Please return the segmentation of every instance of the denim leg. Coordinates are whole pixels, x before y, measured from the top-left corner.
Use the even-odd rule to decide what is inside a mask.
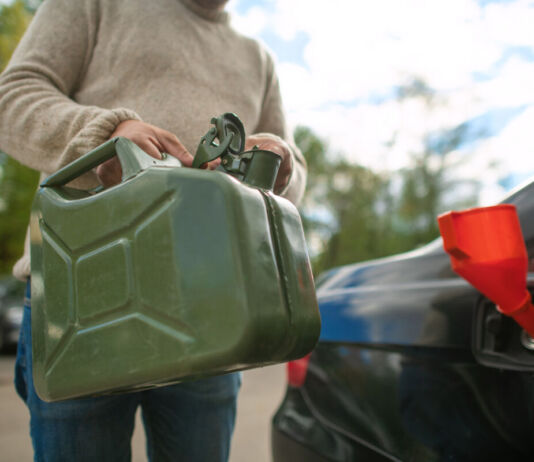
[[[20,397],[26,402],[27,398],[26,378],[25,378],[27,366],[26,359],[26,336],[30,334],[25,331],[29,329],[30,322],[29,320],[31,315],[30,310],[30,283],[28,280],[26,288],[23,312],[23,322],[20,330],[18,343],[17,346],[17,353],[15,365],[15,371],[14,378],[15,388]]]
[[[141,400],[143,420],[147,437],[147,452],[150,462],[167,462],[179,460],[186,462],[227,462],[230,448],[230,443],[235,421],[237,395],[241,381],[239,372],[145,391]]]
[[[140,399],[139,393],[105,397],[81,399],[52,403],[43,402],[37,395],[33,385],[31,339],[31,311],[29,307],[25,307],[15,371],[15,385],[18,393],[28,406],[30,413],[30,429],[35,455],[35,461],[60,462],[67,461],[86,462],[119,462],[131,460],[131,437],[133,432],[135,411]]]

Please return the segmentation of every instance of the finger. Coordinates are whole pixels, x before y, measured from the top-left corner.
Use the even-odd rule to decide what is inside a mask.
[[[290,174],[281,174],[283,175],[278,175],[276,179],[274,189],[275,193],[277,193],[281,191],[286,187],[288,183],[290,178]]]
[[[259,140],[254,137],[250,137],[246,139],[245,146],[245,151],[253,150],[251,149],[256,145],[258,145],[260,147],[261,144]]]
[[[98,179],[105,188],[121,183],[122,171],[119,161],[116,157],[105,162],[97,167],[96,172]]]
[[[210,170],[214,170],[221,164],[221,160],[222,159],[218,158],[212,161],[207,164],[207,168]]]
[[[157,159],[162,159],[162,153],[165,149],[161,145],[156,139],[151,137],[148,137],[136,143],[141,149],[151,156]]]
[[[166,131],[162,130],[158,135],[158,139],[167,153],[177,158],[181,161],[183,165],[187,167],[192,167],[193,157],[175,135]]]
[[[275,186],[274,190],[276,194],[277,193],[283,190],[287,185],[290,179],[293,168],[293,162],[291,156],[289,152],[287,152],[287,156],[284,158],[282,155],[282,162],[275,182]]]

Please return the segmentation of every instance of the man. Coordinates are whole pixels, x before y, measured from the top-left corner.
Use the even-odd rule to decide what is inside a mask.
[[[0,77],[0,148],[46,176],[114,136],[128,137],[155,158],[166,152],[180,159],[185,166],[191,166],[191,153],[208,127],[210,118],[225,112],[236,112],[252,135],[247,141],[247,148],[255,144],[280,154],[283,160],[274,190],[295,202],[300,199],[304,188],[305,168],[302,156],[291,144],[285,125],[277,79],[271,58],[256,42],[241,36],[230,28],[224,0],[46,0],[38,11],[6,70]],[[136,408],[141,405],[147,438],[147,450],[150,460],[217,461],[227,459],[234,424],[239,375],[233,374],[136,393],[55,403],[45,403],[36,396],[32,381],[30,311],[29,302],[25,312],[16,368],[16,388],[30,409],[32,438],[36,460],[64,461],[121,461],[130,459],[130,443]],[[120,182],[120,166],[113,159],[73,182],[74,187],[89,189],[101,183],[107,186]],[[14,273],[20,278],[30,277],[29,257],[27,253],[15,266]]]

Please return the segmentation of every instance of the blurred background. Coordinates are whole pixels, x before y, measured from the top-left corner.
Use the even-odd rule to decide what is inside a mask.
[[[435,216],[448,209],[492,204],[534,172],[534,35],[531,30],[534,19],[534,2],[523,0],[453,0],[434,2],[419,0],[331,1],[231,0],[228,5],[235,28],[262,41],[275,57],[290,126],[309,164],[308,192],[301,207],[315,273],[331,267],[397,253],[423,245],[438,235]],[[0,275],[7,274],[21,251],[31,201],[38,176],[0,152]],[[0,70],[4,67],[40,1],[0,0]]]
[[[295,137],[309,163],[310,173],[307,197],[301,209],[305,221],[316,272],[334,266],[396,253],[422,245],[437,236],[436,215],[448,209],[495,203],[509,190],[534,173],[534,34],[530,31],[534,20],[534,2],[521,0],[373,1],[334,0],[330,2],[266,0],[258,1],[239,0],[230,3],[236,28],[263,41],[277,58],[279,76],[290,123],[295,129]]]
[[[534,174],[534,2],[525,0],[403,0],[332,0],[328,2],[304,0],[231,0],[228,5],[236,29],[263,42],[274,55],[289,122],[297,143],[307,159],[309,171],[307,195],[300,207],[315,274],[335,266],[391,255],[421,246],[438,236],[436,216],[445,210],[497,203],[504,194]],[[11,267],[21,253],[32,199],[39,175],[0,152],[0,345],[12,353],[21,316],[22,288],[10,277]],[[283,392],[283,371],[279,368],[246,372],[239,413],[253,420],[238,419],[234,448],[248,447],[258,461],[267,460],[268,421]],[[27,416],[11,385],[12,357],[0,360],[1,411],[0,432],[12,448],[30,445],[27,432],[18,429],[27,425]],[[0,0],[0,71],[4,68],[39,4],[40,0]],[[233,450],[232,461],[250,460],[250,455],[240,455]],[[261,435],[260,443],[246,431]],[[141,448],[141,435],[133,443]]]

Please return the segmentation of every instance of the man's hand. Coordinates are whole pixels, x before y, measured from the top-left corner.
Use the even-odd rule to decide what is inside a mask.
[[[279,193],[286,187],[290,178],[292,170],[292,163],[290,147],[283,139],[273,134],[265,133],[251,135],[246,139],[245,150],[251,150],[256,144],[260,150],[261,149],[271,151],[281,156],[282,160],[274,186],[274,192]]]
[[[148,154],[157,159],[162,159],[161,153],[165,152],[179,159],[184,166],[191,168],[193,157],[187,150],[175,135],[165,130],[141,121],[133,120],[127,120],[118,125],[110,138],[121,136],[130,139]],[[96,170],[97,176],[104,187],[108,187],[120,183],[122,174],[120,163],[117,157],[115,157],[98,166]]]

